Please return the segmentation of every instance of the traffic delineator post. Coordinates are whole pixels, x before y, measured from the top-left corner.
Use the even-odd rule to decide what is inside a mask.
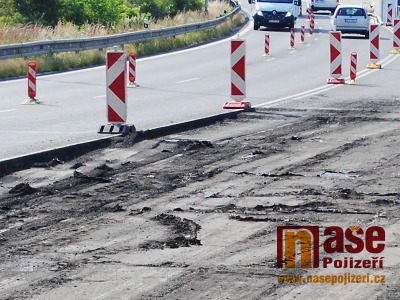
[[[301,43],[305,43],[305,27],[303,23],[301,26]]]
[[[28,95],[29,99],[28,99],[21,103],[21,104],[25,105],[30,104],[40,104],[41,102],[36,99],[37,89],[37,80],[36,82],[37,74],[37,65],[35,61],[29,61],[27,64],[27,69],[28,89]]]
[[[387,6],[387,13],[386,26],[392,26],[393,12],[393,7],[392,3],[388,3]]]
[[[309,35],[312,36],[314,32],[315,21],[314,14],[311,10],[310,18],[309,31]]]
[[[127,116],[127,96],[126,73],[126,56],[124,51],[114,50],[112,51],[108,51],[106,55],[106,76],[107,90],[106,94],[107,100],[107,118],[108,124],[100,126],[98,133],[128,133],[130,130],[129,126],[125,124]]]
[[[394,19],[393,32],[393,48],[391,51],[392,54],[400,54],[400,17]]]
[[[245,40],[237,39],[231,41],[231,97],[234,101],[224,102],[223,109],[243,109],[250,108],[251,104],[247,101],[243,101],[246,97],[246,78],[245,66],[246,62],[245,58],[246,50],[246,45]]]
[[[128,66],[129,74],[128,79],[129,77],[129,82],[128,87],[130,88],[134,87],[138,87],[138,86],[135,81],[136,79],[136,61],[137,57],[136,53],[132,53],[132,52],[128,54]]]
[[[344,79],[340,78],[342,74],[342,66],[341,43],[341,32],[339,31],[330,31],[330,68],[331,78],[327,80],[328,85],[329,84],[342,84],[346,83]]]
[[[264,56],[270,56],[270,37],[269,33],[266,33],[265,36],[265,43],[264,52]]]
[[[290,45],[289,50],[291,50],[295,49],[295,28],[290,28]]]
[[[311,16],[315,13],[310,9],[308,7],[307,11],[308,15],[308,21],[311,21]]]
[[[231,61],[230,59],[231,65],[231,97],[233,100],[240,101],[244,100],[246,97],[246,53],[246,44],[245,40],[238,40],[240,39],[231,41]]]
[[[350,63],[350,80],[349,84],[355,84],[356,82],[357,63],[357,54],[356,52],[352,52],[351,54]]]
[[[35,99],[36,95],[36,82],[37,70],[37,66],[36,62],[32,61],[29,61],[27,65],[28,86],[28,94],[29,98],[34,99]]]
[[[379,60],[379,25],[375,24],[370,24],[369,34],[370,48],[370,58],[371,64],[368,64],[367,67],[369,69],[381,69],[381,65],[376,62]]]

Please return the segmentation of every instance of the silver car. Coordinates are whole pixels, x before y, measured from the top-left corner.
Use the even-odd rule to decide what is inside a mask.
[[[369,38],[369,30],[370,18],[367,11],[365,7],[361,5],[339,5],[332,16],[331,21],[331,29],[334,31],[340,31],[344,34],[350,33],[351,34],[361,34],[365,36],[365,38]]]

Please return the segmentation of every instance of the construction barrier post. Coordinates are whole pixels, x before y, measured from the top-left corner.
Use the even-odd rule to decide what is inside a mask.
[[[339,31],[330,31],[330,68],[331,78],[327,80],[328,85],[329,84],[344,84],[345,80],[339,77],[342,75],[342,66],[341,43],[341,32]]]
[[[107,100],[107,118],[108,124],[100,127],[98,133],[129,133],[129,127],[125,124],[127,116],[127,104],[126,65],[126,56],[124,51],[113,50],[115,51],[107,51],[106,58],[106,76],[107,90],[106,94]]]
[[[269,33],[266,33],[265,36],[265,56],[270,56],[270,37]]]
[[[393,48],[391,52],[393,54],[400,54],[400,18],[396,18],[395,20],[394,18],[393,35]]]
[[[311,17],[314,13],[311,9],[307,9],[308,17],[308,21],[311,21]]]
[[[35,100],[36,94],[36,82],[37,70],[37,66],[36,62],[31,61],[27,63],[28,88],[28,96],[33,100]]]
[[[302,23],[301,28],[301,43],[305,43],[305,27]]]
[[[356,79],[357,65],[357,54],[356,52],[352,52],[351,54],[350,63],[350,84],[355,84]]]
[[[312,36],[314,32],[314,24],[315,26],[314,21],[315,23],[314,17],[314,13],[311,11],[310,23],[309,28],[309,32],[310,36]]]
[[[24,104],[40,104],[40,102],[36,99],[37,89],[36,76],[37,78],[37,66],[36,62],[30,60],[27,64],[27,69],[28,89],[28,97],[30,98],[20,104],[26,105]]]
[[[135,83],[136,77],[136,57],[137,59],[136,53],[132,53],[132,52],[128,54],[128,60],[129,78],[129,82],[128,87],[137,87],[137,84]]]
[[[295,28],[290,28],[290,45],[289,50],[295,49]]]
[[[393,12],[393,7],[392,3],[388,3],[387,6],[387,14],[386,25],[388,26],[392,26]]]
[[[251,106],[249,102],[243,101],[246,98],[245,63],[246,45],[245,40],[238,39],[231,41],[231,98],[235,101],[225,102],[223,108],[226,109],[246,109]]]
[[[381,65],[376,62],[379,60],[379,25],[375,24],[370,24],[369,34],[370,46],[370,58],[371,64],[368,64],[367,67],[369,69],[381,69]]]

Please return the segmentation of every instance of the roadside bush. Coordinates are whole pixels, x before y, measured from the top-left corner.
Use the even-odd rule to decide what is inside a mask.
[[[3,0],[1,1],[0,2],[0,26],[11,26],[15,24],[22,23],[24,23],[24,19],[22,15],[18,12],[16,12],[14,4],[14,0]]]
[[[99,24],[107,27],[112,28],[123,23],[127,20],[134,20],[139,17],[143,19],[145,17],[157,20],[166,17],[172,17],[181,12],[200,10],[204,4],[204,0],[149,0],[145,1],[141,0],[4,0],[0,1],[0,25],[6,25],[11,26],[19,24],[28,24],[48,26],[52,27],[61,22],[71,22],[79,26],[86,23],[93,24]]]
[[[157,19],[163,18],[169,16],[175,16],[177,13],[192,10],[199,10],[203,7],[204,1],[202,0],[150,0],[146,1],[138,0],[129,0],[129,3],[138,8],[139,6],[140,12],[150,14],[152,18]]]
[[[60,13],[62,5],[62,0],[14,0],[14,6],[17,11],[23,16],[24,20],[28,23],[41,24],[47,26],[54,26],[58,22],[61,17]]]
[[[139,9],[130,8],[126,5],[124,0],[63,0],[62,15],[63,22],[71,22],[79,26],[86,23],[93,24],[99,24],[108,27],[113,27],[121,23],[125,18],[129,18],[139,13]]]
[[[202,8],[204,3],[204,1],[200,0],[177,0],[173,1],[175,4],[175,5],[172,12],[174,15],[180,12],[192,10],[198,10]]]

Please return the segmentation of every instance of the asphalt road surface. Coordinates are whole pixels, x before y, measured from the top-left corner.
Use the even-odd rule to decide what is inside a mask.
[[[27,79],[0,82],[0,134],[1,138],[0,159],[6,159],[30,153],[95,139],[103,138],[97,134],[98,128],[106,123],[106,92],[105,67],[100,67],[51,75],[39,75],[37,82],[37,98],[44,103],[40,105],[21,105],[27,98]],[[201,47],[154,57],[137,60],[137,83],[140,87],[128,90],[128,124],[133,124],[138,129],[147,129],[221,113],[223,103],[230,100],[230,43],[229,39]],[[253,31],[251,23],[240,32],[240,38],[246,39],[246,67],[247,99],[254,105],[273,102],[277,100],[322,88],[327,88],[326,81],[330,76],[329,57],[329,42],[330,16],[326,14],[316,14],[315,32],[312,36],[306,35],[306,43],[300,43],[299,27],[303,24],[308,29],[307,16],[300,18],[296,26],[295,49],[290,49],[290,33],[285,30]],[[361,76],[369,62],[369,41],[357,36],[346,36],[342,43],[343,77],[348,79],[350,64],[350,52],[358,52],[358,71]],[[384,65],[392,47],[391,37],[393,32],[382,26],[380,47],[381,59]],[[270,32],[270,57],[263,56],[265,32]],[[381,80],[386,80],[384,74]]]
[[[336,299],[398,299],[400,294],[399,215],[399,150],[400,117],[397,81],[400,68],[400,60],[393,55],[391,63],[358,79],[357,83],[284,100],[239,115],[237,119],[229,119],[214,125],[151,140],[140,140],[134,135],[117,139],[111,147],[62,163],[49,156],[49,162],[0,178],[0,299]],[[278,226],[300,226],[304,238],[296,244],[279,245]],[[348,234],[333,234],[337,241],[331,244],[324,232],[331,226]],[[319,262],[318,267],[302,268],[300,262]],[[307,225],[317,229],[317,234],[307,239]],[[278,265],[280,248],[285,254],[283,268]],[[294,260],[290,254],[290,249],[298,249]],[[308,256],[311,248],[320,257]],[[291,260],[296,262],[295,268],[289,268]],[[320,241],[312,248],[317,237]]]

